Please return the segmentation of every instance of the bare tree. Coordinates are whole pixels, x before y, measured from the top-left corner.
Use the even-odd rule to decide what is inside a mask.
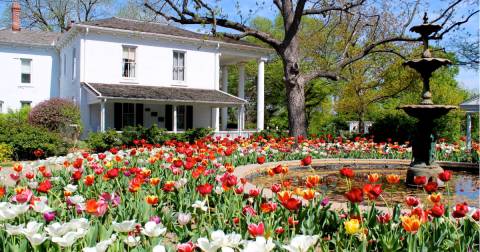
[[[274,7],[283,20],[283,38],[278,38],[267,32],[259,30],[247,24],[245,20],[238,21],[238,18],[229,18],[228,14],[222,13],[222,1],[196,0],[144,0],[144,6],[167,20],[182,24],[206,24],[212,26],[212,33],[231,38],[240,39],[248,36],[256,38],[273,48],[282,60],[284,71],[284,81],[288,104],[290,134],[294,136],[307,135],[307,126],[305,110],[305,84],[316,78],[326,78],[332,80],[341,79],[342,69],[372,53],[395,53],[388,45],[398,42],[419,42],[419,38],[410,36],[407,31],[418,11],[419,0],[411,2],[393,1],[342,0],[338,1],[318,0],[272,0]],[[324,26],[319,28],[332,29],[332,34],[342,33],[347,38],[342,41],[335,41],[334,37],[329,42],[339,43],[335,46],[342,48],[330,65],[308,66],[301,66],[299,33],[302,20],[306,15],[321,20]],[[432,35],[430,39],[439,40],[447,33],[468,22],[471,17],[478,13],[478,10],[469,11],[463,18],[456,19],[455,11],[462,0],[456,0],[443,10],[440,10],[440,15],[432,20],[444,25],[444,29]],[[217,32],[217,27],[229,28],[237,33]],[[393,5],[398,6],[397,11],[383,11]],[[318,45],[319,49],[327,45]]]
[[[22,26],[28,28],[35,28],[48,31],[58,31],[62,32],[66,31],[70,21],[79,22],[94,20],[109,13],[108,8],[113,0],[9,0],[9,2],[17,1],[21,7]]]

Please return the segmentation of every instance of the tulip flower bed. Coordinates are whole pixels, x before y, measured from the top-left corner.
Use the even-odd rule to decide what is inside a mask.
[[[113,148],[109,151],[97,154],[79,153],[29,163],[15,164],[11,170],[4,169],[1,174],[4,185],[0,187],[0,251],[249,251],[253,252],[272,251],[440,251],[478,251],[480,228],[479,223],[480,211],[471,209],[465,204],[452,205],[436,193],[437,185],[418,177],[419,186],[424,183],[425,193],[406,199],[405,204],[393,206],[382,212],[373,205],[368,211],[360,210],[357,203],[383,197],[381,180],[372,180],[368,187],[359,188],[351,181],[354,171],[345,169],[340,172],[348,185],[344,195],[349,202],[349,207],[341,211],[332,210],[330,202],[320,192],[320,178],[306,178],[307,190],[300,192],[291,186],[278,184],[271,188],[276,194],[270,199],[261,198],[261,189],[244,190],[246,180],[238,178],[232,173],[237,165],[299,159],[299,164],[308,165],[312,157],[338,157],[348,155],[372,158],[408,158],[408,148],[393,144],[377,144],[367,141],[325,143],[318,140],[302,140],[296,148],[293,139],[239,139],[233,140],[207,138],[192,144],[169,141],[160,147],[142,143],[135,148],[120,150]],[[399,183],[399,177],[386,177],[387,183]],[[448,172],[439,178],[448,183],[452,175]],[[468,157],[468,152],[457,156]]]

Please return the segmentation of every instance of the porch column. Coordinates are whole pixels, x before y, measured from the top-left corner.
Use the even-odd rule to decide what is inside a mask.
[[[261,58],[258,63],[258,67],[257,88],[257,130],[263,130],[264,128],[264,66],[265,58]]]
[[[238,97],[242,99],[246,98],[245,97],[245,65],[243,62],[238,65],[239,71],[238,93]],[[245,110],[244,105],[240,105],[242,106],[238,108],[238,123],[237,121],[238,126],[238,130],[244,130],[245,124],[245,114],[244,116]]]
[[[227,67],[226,65],[222,67],[222,91],[228,93],[228,65]],[[221,128],[222,130],[226,130],[227,129],[228,119],[228,107],[223,107],[221,110],[221,118],[222,116],[221,123]]]
[[[214,131],[217,132],[219,131],[219,108],[212,108],[211,117],[211,121],[212,125],[211,126]]]
[[[471,148],[471,129],[472,125],[471,120],[471,113],[468,113],[467,111],[466,117],[467,115],[466,122],[466,146],[467,150],[470,150]]]
[[[106,119],[105,106],[106,100],[104,99],[102,99],[100,103],[100,130],[101,132],[105,132],[106,126]]]
[[[173,105],[173,131],[175,133],[177,133],[177,106],[175,105]]]

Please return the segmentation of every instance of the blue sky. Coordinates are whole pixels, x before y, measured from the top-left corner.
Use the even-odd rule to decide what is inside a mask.
[[[223,13],[228,13],[229,17],[239,18],[238,12],[237,3],[241,12],[244,16],[248,16],[249,13],[253,13],[253,15],[269,16],[273,18],[276,13],[275,7],[271,4],[271,0],[223,0],[222,3],[223,9]],[[479,93],[479,75],[478,71],[462,67],[461,68],[457,79],[462,86],[467,89]],[[427,8],[430,16],[434,16],[439,13],[441,8],[446,6],[447,1],[443,0],[433,0],[429,1],[425,1],[425,4],[419,8],[419,13],[423,13]],[[478,14],[465,25],[465,32],[475,35],[479,33],[479,16]],[[462,14],[473,8],[478,8],[478,0],[473,1],[462,5],[459,13]],[[445,37],[441,44],[448,51],[451,47],[448,43],[456,34],[452,34]],[[4,13],[4,9],[9,7],[10,0],[0,0],[0,13]],[[127,0],[112,0],[118,4],[116,5],[120,5]],[[423,15],[419,14],[417,24]]]

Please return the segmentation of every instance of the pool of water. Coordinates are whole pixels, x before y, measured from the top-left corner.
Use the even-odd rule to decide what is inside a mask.
[[[321,178],[321,182],[317,189],[332,200],[339,202],[347,202],[344,194],[347,190],[346,180],[340,176],[339,171],[343,166],[333,165],[310,167],[289,167],[289,172],[285,175],[277,175],[271,176],[264,174],[258,174],[250,177],[251,183],[261,187],[269,187],[274,184],[281,183],[286,180],[291,182],[292,188],[298,187],[305,188],[305,180],[308,175],[319,175]],[[426,195],[422,189],[407,187],[404,183],[408,166],[394,165],[396,166],[376,165],[357,165],[349,167],[355,171],[355,176],[353,179],[353,186],[362,188],[365,184],[369,183],[367,175],[371,173],[377,173],[382,176],[377,183],[381,183],[383,191],[382,195],[385,201],[379,198],[375,201],[378,206],[384,206],[386,201],[388,204],[403,203],[406,196],[415,196],[420,198],[422,202],[427,201]],[[447,188],[438,189],[450,205],[466,202],[471,206],[480,207],[480,180],[478,174],[474,174],[462,171],[454,171],[452,179],[447,185],[451,196],[447,196]],[[396,174],[400,176],[400,183],[396,184],[388,184],[385,178],[389,174]],[[362,204],[369,204],[365,200]]]

